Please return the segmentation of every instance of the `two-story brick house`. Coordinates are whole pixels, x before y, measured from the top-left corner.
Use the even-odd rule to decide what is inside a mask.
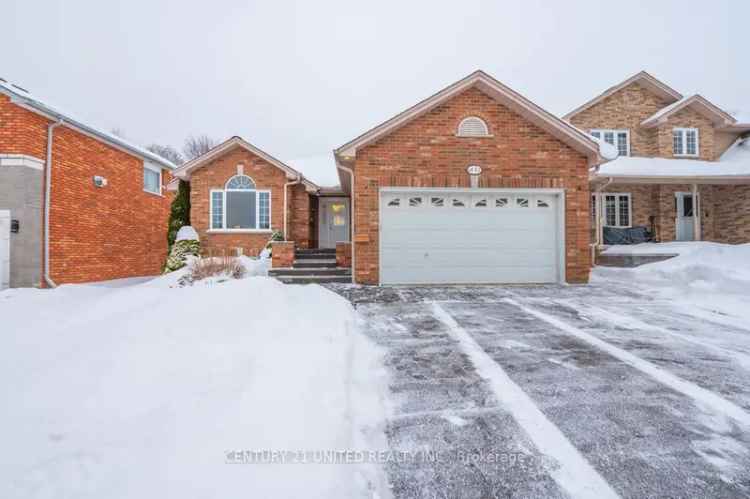
[[[166,230],[171,198],[164,188],[175,165],[152,153],[125,140],[91,126],[23,89],[0,79],[0,289],[7,287],[48,286],[160,274],[167,251]]]
[[[605,91],[563,117],[573,125],[617,147],[620,157],[591,170],[592,212],[595,241],[601,244],[603,227],[646,226],[653,230],[659,241],[688,240],[706,240],[731,243],[750,242],[750,143],[744,140],[750,130],[750,123],[741,120],[699,95],[684,96],[644,71]]]

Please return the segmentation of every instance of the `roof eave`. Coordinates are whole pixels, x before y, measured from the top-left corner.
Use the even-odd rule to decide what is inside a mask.
[[[21,95],[0,87],[0,92],[10,97],[12,103],[27,110],[40,115],[52,121],[62,121],[66,126],[75,130],[87,136],[103,142],[117,149],[142,159],[157,163],[169,170],[175,170],[179,167],[169,161],[153,153],[147,154],[124,141],[118,141],[109,136],[104,134],[96,129],[66,115],[42,105],[37,102]]]
[[[450,98],[476,85],[483,92],[489,94],[503,105],[548,132],[586,156],[594,163],[608,161],[601,156],[598,144],[585,134],[545,110],[482,71],[477,71],[434,94],[334,150],[334,155],[343,161],[349,161],[356,156],[357,150],[368,145],[393,132],[407,123],[425,114]]]
[[[645,81],[652,91],[658,93],[664,98],[669,99],[673,99],[672,103],[683,98],[683,95],[651,75],[647,71],[642,71],[607,89],[592,99],[579,106],[563,116],[562,120],[569,120],[574,116],[604,100],[615,93],[631,84],[641,81]]]

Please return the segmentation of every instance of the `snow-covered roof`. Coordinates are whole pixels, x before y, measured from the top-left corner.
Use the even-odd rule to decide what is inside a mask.
[[[321,187],[338,187],[340,183],[334,157],[332,151],[327,153],[295,159],[287,161],[290,166],[299,171],[302,175]]]
[[[668,178],[719,178],[730,179],[740,177],[750,179],[750,141],[746,139],[744,142],[735,144],[722,157],[720,161],[708,161],[684,159],[631,157],[623,156],[602,165],[594,172],[595,176],[607,178],[651,178],[655,179]]]
[[[750,137],[738,139],[729,149],[722,154],[719,161],[722,163],[737,163],[750,164]]]
[[[156,154],[113,134],[86,124],[69,113],[43,99],[31,94],[28,90],[0,78],[0,93],[7,95],[11,98],[11,101],[55,120],[61,120],[72,127],[76,128],[101,140],[109,143],[137,156],[159,164],[169,169],[176,169],[176,165]]]

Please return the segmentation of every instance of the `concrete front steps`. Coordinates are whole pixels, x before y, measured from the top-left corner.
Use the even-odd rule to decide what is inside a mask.
[[[277,268],[269,270],[269,276],[272,276],[285,283],[292,284],[325,283],[351,283],[351,269],[336,267],[336,256],[335,249],[296,249],[295,258],[291,268]]]

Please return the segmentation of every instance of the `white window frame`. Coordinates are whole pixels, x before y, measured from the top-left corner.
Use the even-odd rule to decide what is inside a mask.
[[[252,189],[227,189],[226,186],[231,179],[230,177],[223,189],[210,189],[209,194],[209,233],[268,233],[272,232],[271,222],[272,208],[272,196],[270,190]],[[253,192],[256,194],[255,199],[255,228],[243,228],[237,229],[227,228],[227,192],[243,192],[248,193]],[[268,204],[269,228],[258,228],[260,221],[260,193],[264,193],[268,195]],[[222,228],[214,228],[214,211],[213,194],[217,192],[222,193]],[[257,187],[255,180],[249,177],[253,183]]]
[[[146,188],[145,179],[145,174],[143,181],[143,191],[149,194],[161,196],[163,195],[162,190],[162,180],[163,180],[161,168],[150,164],[144,161],[143,166],[143,170],[149,170],[158,174],[158,192],[149,190]]]
[[[475,115],[464,117],[461,121],[460,121],[456,130],[456,137],[468,137],[472,138],[481,137],[491,137],[490,131],[486,121],[480,117]],[[461,130],[465,122],[470,120],[477,120],[482,123],[484,129],[484,133],[480,134],[470,134],[462,133]]]
[[[619,148],[617,144],[617,135],[621,133],[625,133],[626,137],[626,147],[627,149],[626,156],[631,156],[631,151],[630,134],[629,129],[591,129],[589,133],[593,136],[594,133],[599,133],[600,135],[599,139],[604,141],[603,137],[605,133],[612,133],[614,137],[615,142],[614,146],[618,152],[619,156]]]
[[[591,194],[596,207],[598,204],[602,209],[602,213],[599,214],[602,220],[602,226],[605,227],[628,228],[632,227],[633,209],[631,193],[625,192],[604,192],[596,194]],[[616,225],[611,225],[607,224],[607,220],[606,213],[607,209],[605,196],[616,196],[615,211],[615,221]],[[627,225],[624,225],[620,219],[619,202],[620,197],[628,197],[628,216]],[[602,202],[597,204],[597,197],[601,196]]]
[[[673,155],[677,157],[700,157],[700,141],[699,130],[698,128],[684,127],[676,127],[672,129],[672,135],[671,137],[672,141]],[[696,142],[696,151],[693,155],[687,152],[687,132],[691,131],[695,132]],[[682,151],[678,152],[674,151],[674,133],[680,133],[682,141]]]

